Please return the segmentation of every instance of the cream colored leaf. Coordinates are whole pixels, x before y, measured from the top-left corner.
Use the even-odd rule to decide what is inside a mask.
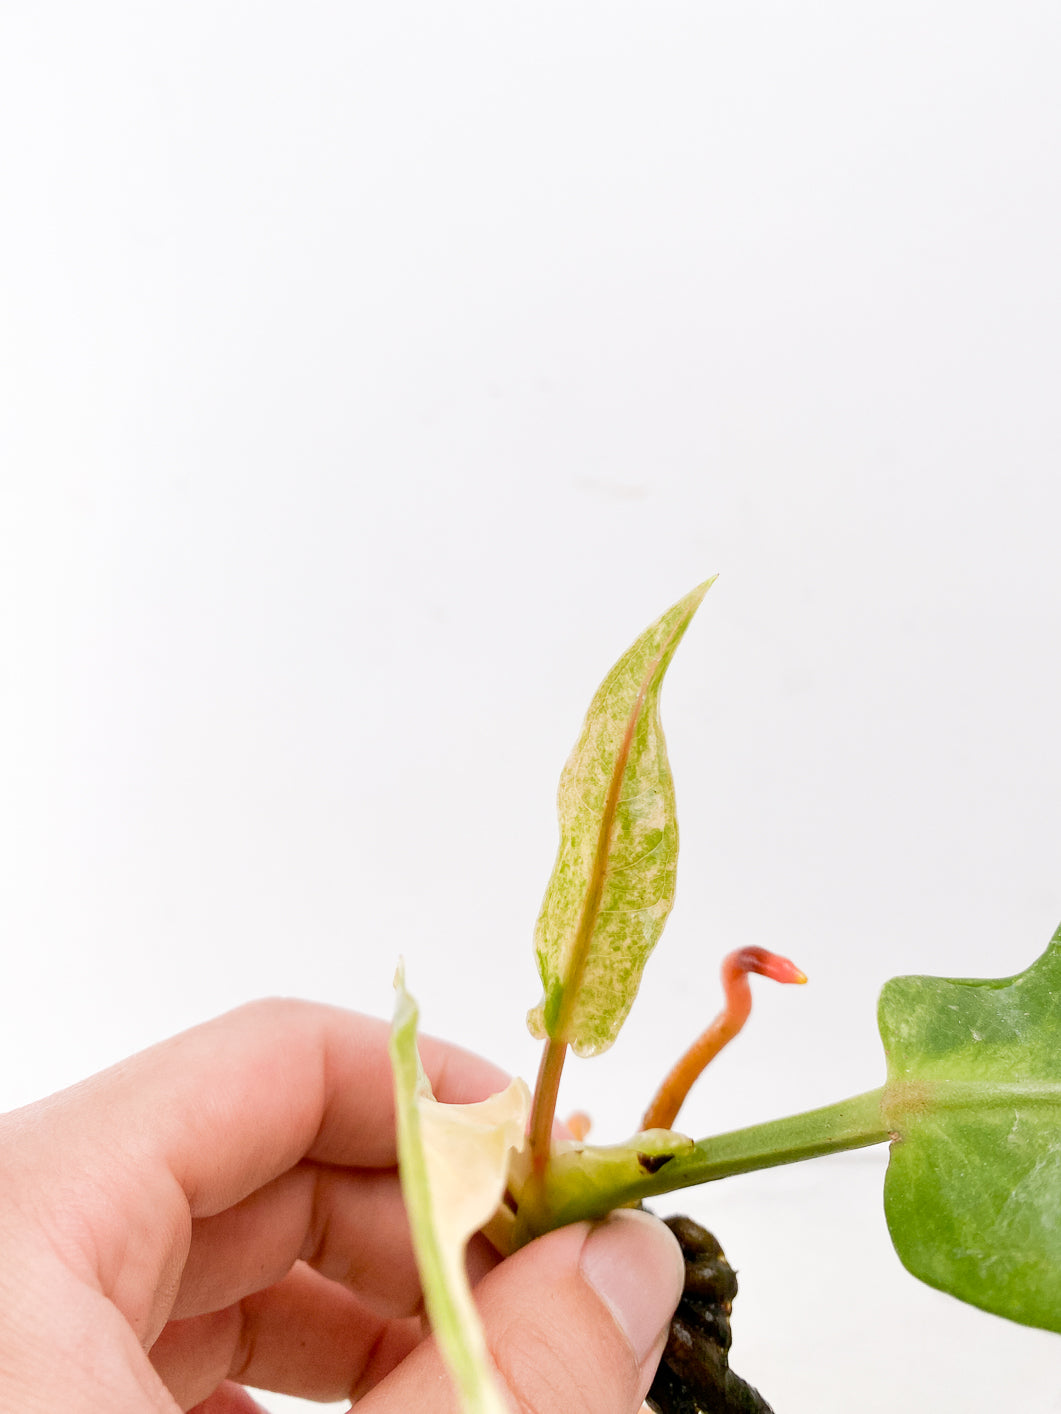
[[[395,980],[397,997],[390,1049],[395,1082],[399,1169],[427,1311],[440,1348],[457,1387],[465,1414],[508,1414],[508,1406],[499,1389],[465,1271],[464,1258],[467,1240],[489,1221],[502,1202],[512,1156],[523,1146],[531,1098],[525,1082],[517,1078],[502,1092],[476,1104],[452,1105],[435,1101],[416,1047],[417,1005],[405,989],[401,967]]]

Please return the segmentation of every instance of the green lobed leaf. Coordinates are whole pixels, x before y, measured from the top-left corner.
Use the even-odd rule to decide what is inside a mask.
[[[879,1022],[889,1064],[882,1111],[894,1139],[885,1186],[885,1209],[892,1240],[903,1263],[915,1276],[968,1302],[1020,1322],[1061,1332],[1061,927],[1044,954],[1023,973],[997,980],[902,977],[886,983],[880,999]]]
[[[435,1101],[421,1065],[416,1043],[418,1011],[399,970],[395,980],[397,999],[389,1050],[394,1076],[400,1178],[428,1315],[441,1351],[457,1387],[464,1414],[508,1414],[508,1404],[498,1388],[466,1274],[464,1256],[467,1240],[492,1217],[502,1200],[512,1156],[523,1144],[531,1101],[524,1081],[514,1079],[506,1090],[478,1104],[452,1105]]]
[[[568,1042],[580,1056],[596,1054],[611,1046],[636,996],[645,963],[662,931],[674,897],[678,842],[674,789],[657,705],[664,674],[690,621],[713,580],[705,581],[662,615],[617,662],[593,697],[580,737],[562,773],[558,795],[560,847],[537,923],[535,945],[545,996],[527,1018],[532,1034]]]

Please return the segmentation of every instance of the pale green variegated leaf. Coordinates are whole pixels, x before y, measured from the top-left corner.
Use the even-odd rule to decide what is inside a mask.
[[[687,626],[713,580],[707,580],[662,615],[617,662],[594,695],[580,737],[562,773],[558,795],[560,845],[537,925],[534,943],[545,997],[527,1018],[532,1034],[569,1043],[580,1056],[600,1053],[613,1043],[637,993],[645,963],[662,931],[674,897],[678,842],[674,789],[658,709],[662,679]]]
[[[394,1074],[400,1176],[428,1315],[442,1353],[456,1385],[464,1414],[508,1414],[508,1406],[498,1388],[465,1270],[464,1259],[467,1240],[492,1217],[502,1200],[512,1154],[523,1146],[531,1098],[525,1082],[514,1079],[506,1090],[478,1104],[452,1105],[435,1101],[421,1065],[416,1043],[418,1012],[400,969],[395,981],[397,997],[389,1050]]]

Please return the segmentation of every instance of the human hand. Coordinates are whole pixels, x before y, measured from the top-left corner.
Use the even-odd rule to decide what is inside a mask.
[[[257,1409],[244,1384],[320,1400],[351,1398],[365,1414],[452,1414],[457,1404],[434,1343],[424,1337],[420,1289],[396,1172],[393,1102],[385,1023],[310,1003],[271,1001],[252,1004],[167,1041],[75,1087],[0,1120],[0,1408],[31,1414],[80,1411],[247,1414]],[[578,1224],[541,1238],[500,1264],[481,1237],[470,1246],[469,1263],[491,1352],[514,1409],[530,1414],[633,1414],[648,1389],[682,1285],[678,1245],[662,1224],[644,1214],[625,1212],[599,1225]],[[453,1103],[477,1100],[504,1087],[507,1077],[482,1059],[425,1037],[420,1050],[437,1098]]]

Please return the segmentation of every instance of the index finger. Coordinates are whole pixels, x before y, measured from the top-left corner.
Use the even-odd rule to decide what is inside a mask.
[[[251,1003],[161,1043],[56,1098],[50,1107],[53,1119],[65,1120],[62,1142],[69,1144],[71,1124],[113,1154],[128,1154],[131,1143],[140,1162],[161,1160],[185,1193],[192,1218],[214,1214],[236,1203],[304,1158],[327,1164],[365,1168],[391,1167],[396,1163],[394,1107],[386,1022],[322,1004],[278,999]],[[491,1063],[445,1042],[426,1037],[419,1042],[424,1066],[437,1099],[457,1103],[479,1100],[505,1087],[509,1077]]]

